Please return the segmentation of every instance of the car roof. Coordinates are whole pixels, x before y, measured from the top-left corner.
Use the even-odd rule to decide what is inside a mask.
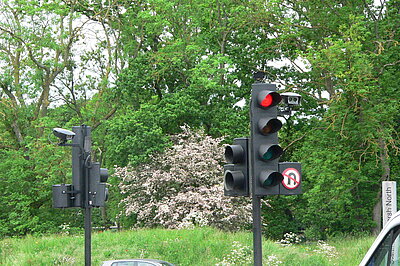
[[[119,260],[115,260],[103,261],[103,265],[108,265],[106,266],[113,264],[111,263],[120,262],[144,262],[161,263],[159,264],[164,263],[170,265],[174,265],[170,263],[162,260],[152,259],[117,259]]]

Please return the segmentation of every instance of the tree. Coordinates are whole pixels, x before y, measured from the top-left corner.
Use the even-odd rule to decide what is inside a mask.
[[[51,133],[51,128],[84,123],[88,121],[95,125],[102,121],[91,116],[93,109],[102,114],[101,118],[108,119],[112,113],[110,109],[111,101],[105,103],[102,108],[95,104],[96,96],[92,102],[86,95],[92,95],[94,91],[103,91],[82,81],[78,82],[73,75],[78,62],[82,60],[85,49],[79,41],[83,40],[84,33],[89,29],[85,27],[89,20],[76,13],[75,8],[78,1],[39,1],[17,1],[7,0],[0,3],[0,62],[2,66],[0,73],[0,132],[1,164],[2,174],[0,178],[3,188],[0,198],[5,210],[0,219],[3,229],[0,233],[5,235],[22,234],[57,230],[59,224],[65,222],[60,218],[68,216],[70,212],[52,217],[55,212],[51,207],[51,184],[65,182],[69,172],[67,151],[49,143],[48,137]],[[99,74],[90,80],[98,79]],[[67,109],[72,106],[73,113]]]
[[[275,35],[285,57],[295,63],[295,59],[300,56],[306,63],[307,72],[285,72],[282,77],[288,80],[288,86],[296,88],[305,95],[304,107],[310,109],[302,114],[311,115],[318,119],[299,119],[300,123],[291,128],[301,130],[293,136],[301,142],[291,147],[291,153],[294,159],[303,162],[305,208],[300,211],[305,226],[320,237],[340,231],[370,230],[375,227],[379,232],[380,224],[380,181],[397,178],[390,169],[396,168],[392,162],[399,149],[397,120],[399,107],[398,94],[393,92],[398,75],[394,73],[392,67],[400,63],[394,53],[398,49],[396,45],[392,45],[395,38],[394,28],[398,27],[397,16],[398,7],[392,1],[382,2],[380,6],[374,6],[372,2],[360,1],[286,1],[284,6],[272,1],[269,6],[274,11],[277,30]],[[326,202],[326,198],[333,199]]]
[[[136,217],[136,225],[153,226],[163,226],[167,228],[181,228],[189,226],[203,226],[208,225],[226,229],[235,229],[244,227],[249,225],[251,218],[251,206],[248,200],[223,197],[221,157],[221,139],[215,139],[206,135],[202,132],[194,131],[185,126],[182,133],[172,136],[174,145],[163,153],[152,156],[150,163],[132,167],[117,168],[115,174],[121,181],[120,188],[125,197],[122,202],[125,206],[125,211],[122,215],[132,215]]]

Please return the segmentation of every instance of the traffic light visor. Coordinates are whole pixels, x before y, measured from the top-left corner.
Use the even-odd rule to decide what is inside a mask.
[[[266,108],[274,106],[278,104],[282,99],[281,95],[279,93],[272,91],[263,90],[258,94],[258,98],[257,98],[259,106]]]
[[[225,149],[225,158],[228,163],[237,163],[242,161],[244,156],[244,151],[242,146],[238,145],[227,145]]]
[[[283,178],[282,174],[278,172],[270,171],[265,171],[261,173],[259,180],[261,184],[261,186],[265,188],[275,186],[282,182]]]
[[[229,170],[225,172],[225,182],[224,182],[226,191],[227,190],[230,191],[236,188],[240,188],[240,187],[244,186],[245,178],[243,172],[239,171],[229,171]]]
[[[279,119],[275,118],[271,119],[260,119],[258,124],[260,132],[264,135],[268,135],[269,134],[274,133],[281,129],[282,125],[282,123]]]
[[[109,175],[108,174],[108,169],[106,168],[100,168],[100,182],[106,183],[108,179]]]
[[[259,153],[261,157],[264,161],[268,161],[273,160],[281,156],[283,152],[283,149],[278,145],[262,145],[260,148]]]

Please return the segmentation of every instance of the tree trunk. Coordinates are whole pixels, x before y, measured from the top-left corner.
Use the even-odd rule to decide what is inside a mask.
[[[382,136],[381,135],[378,139],[379,149],[380,147],[379,158],[381,163],[382,169],[382,174],[380,179],[381,183],[383,181],[389,181],[390,177],[390,171],[389,158],[388,149],[386,144]],[[373,234],[377,234],[381,231],[382,227],[382,196],[381,185],[378,187],[380,187],[379,191],[377,195],[377,200],[373,210],[373,219],[376,223],[376,227],[373,230]],[[382,130],[379,130],[380,133],[382,133]]]
[[[376,223],[376,227],[374,228],[373,229],[373,234],[377,236],[382,229],[382,197],[381,188],[378,193],[376,203],[373,209],[373,219]]]

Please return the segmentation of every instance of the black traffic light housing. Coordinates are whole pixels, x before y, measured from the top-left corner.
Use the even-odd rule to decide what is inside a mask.
[[[76,192],[73,196],[74,207],[85,207],[85,177],[86,173],[85,168],[86,165],[90,159],[91,143],[91,128],[87,126],[73,126],[71,130],[75,133],[75,137],[72,140],[72,183],[73,187]]]
[[[52,186],[53,200],[53,207],[56,208],[69,208],[74,207],[73,203],[72,190],[72,185],[70,184],[57,184],[59,185],[54,185]]]
[[[235,138],[233,144],[225,147],[225,159],[228,164],[224,166],[224,196],[249,196],[249,171],[248,148],[248,138]]]
[[[104,206],[108,196],[108,189],[106,188],[106,184],[108,176],[108,170],[104,168],[100,168],[100,163],[95,162],[91,162],[91,127],[84,125],[80,126],[74,126],[71,131],[59,128],[53,129],[54,136],[55,134],[60,140],[59,146],[72,146],[72,184],[65,184],[53,185],[53,208],[64,208],[79,207],[83,208],[98,207]],[[72,144],[66,142],[72,140]]]
[[[252,193],[256,196],[276,195],[280,194],[279,188],[283,178],[282,174],[279,172],[278,161],[284,150],[278,144],[278,132],[282,126],[281,122],[277,117],[278,113],[277,106],[282,99],[279,93],[276,92],[276,87],[274,84],[256,83],[252,85],[250,109],[251,132],[250,145],[250,159],[252,163],[251,174],[251,181]]]
[[[104,207],[106,202],[108,198],[108,187],[107,189],[106,184],[108,177],[108,169],[104,168],[100,168],[100,163],[96,162],[91,165],[89,169],[89,186],[88,201],[90,206],[99,207]]]

